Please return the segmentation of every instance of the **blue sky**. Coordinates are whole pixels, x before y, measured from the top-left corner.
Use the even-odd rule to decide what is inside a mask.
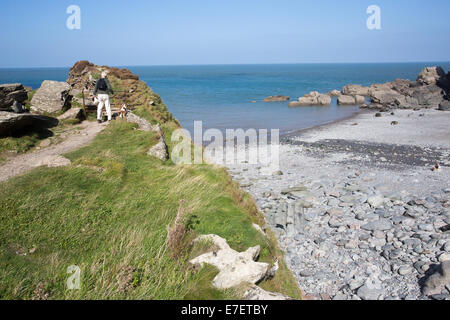
[[[450,61],[450,0],[370,0],[213,0],[94,0],[0,0],[0,26],[2,33],[0,44],[0,67],[26,67],[71,66],[76,60],[87,59],[99,64],[110,65],[159,65],[269,63],[350,62],[387,62]],[[366,28],[367,7],[374,4],[381,8],[382,29],[370,31]],[[74,4],[81,8],[81,30],[66,29],[67,7]]]

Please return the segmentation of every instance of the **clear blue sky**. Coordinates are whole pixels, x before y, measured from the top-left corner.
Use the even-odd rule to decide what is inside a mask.
[[[0,44],[0,67],[61,66],[71,66],[76,60],[87,59],[99,64],[112,65],[226,64],[253,63],[355,62],[377,62],[450,61],[450,1],[446,0],[270,0],[96,0],[0,0],[0,29],[2,33]],[[381,7],[382,30],[371,31],[366,28],[366,8],[373,3]],[[67,7],[74,4],[81,8],[81,30],[70,30],[66,29]]]

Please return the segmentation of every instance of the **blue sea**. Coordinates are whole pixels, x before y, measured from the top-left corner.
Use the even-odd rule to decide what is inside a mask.
[[[340,64],[290,64],[268,65],[216,65],[194,66],[142,66],[126,67],[136,74],[161,96],[169,109],[186,129],[192,130],[194,121],[202,120],[204,129],[215,128],[222,130],[229,128],[279,129],[282,134],[326,123],[350,116],[359,110],[357,106],[337,106],[334,98],[331,107],[305,107],[289,108],[287,102],[279,103],[264,103],[263,98],[273,95],[288,95],[294,100],[312,91],[325,93],[335,89],[341,90],[343,86],[351,83],[365,85],[390,81],[400,78],[415,80],[422,69],[427,66],[441,65],[446,71],[450,70],[450,62],[429,62],[425,63]],[[66,81],[69,68],[34,68],[32,69],[0,69],[0,83],[19,82],[37,89],[43,80]]]

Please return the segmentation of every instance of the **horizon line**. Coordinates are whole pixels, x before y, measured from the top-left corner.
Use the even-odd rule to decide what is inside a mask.
[[[293,62],[271,63],[221,63],[199,64],[150,64],[146,65],[142,64],[132,65],[110,65],[110,67],[124,68],[131,67],[167,67],[202,66],[236,66],[259,65],[309,65],[332,64],[401,64],[424,63],[450,63],[450,61],[430,61],[397,61],[375,62]],[[74,65],[70,66],[20,66],[6,67],[0,66],[0,69],[57,69],[70,68]],[[97,64],[100,66],[109,66],[107,65]],[[84,60],[79,60],[74,63]],[[92,61],[86,60],[90,62]]]

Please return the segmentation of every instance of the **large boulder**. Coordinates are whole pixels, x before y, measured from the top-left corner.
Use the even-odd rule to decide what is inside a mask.
[[[0,109],[5,111],[10,110],[16,100],[19,104],[23,104],[28,98],[27,92],[23,85],[18,83],[13,84],[0,84]]]
[[[356,96],[369,96],[369,90],[371,90],[367,87],[364,87],[360,85],[351,84],[346,86],[345,86],[342,91],[343,95]]]
[[[6,112],[0,111],[0,136],[7,136],[12,134],[17,131],[18,131],[27,127],[46,128],[50,128],[58,125],[59,121],[54,118],[26,113],[22,114],[18,114],[10,112]]]
[[[338,104],[341,105],[355,105],[356,103],[356,101],[355,97],[348,95],[342,95],[338,97]]]
[[[70,107],[70,103],[71,99],[70,92],[71,88],[69,84],[65,82],[59,82],[55,81],[45,80],[37,91],[34,95],[31,101],[31,110],[40,113],[46,113],[51,114],[60,112]]]
[[[264,99],[264,102],[282,102],[290,100],[290,97],[286,96],[277,95],[275,96],[271,96]]]
[[[434,85],[438,84],[441,79],[446,79],[446,75],[444,71],[441,67],[437,66],[433,66],[435,67],[426,67],[419,75],[417,79],[417,82],[423,85]]]

